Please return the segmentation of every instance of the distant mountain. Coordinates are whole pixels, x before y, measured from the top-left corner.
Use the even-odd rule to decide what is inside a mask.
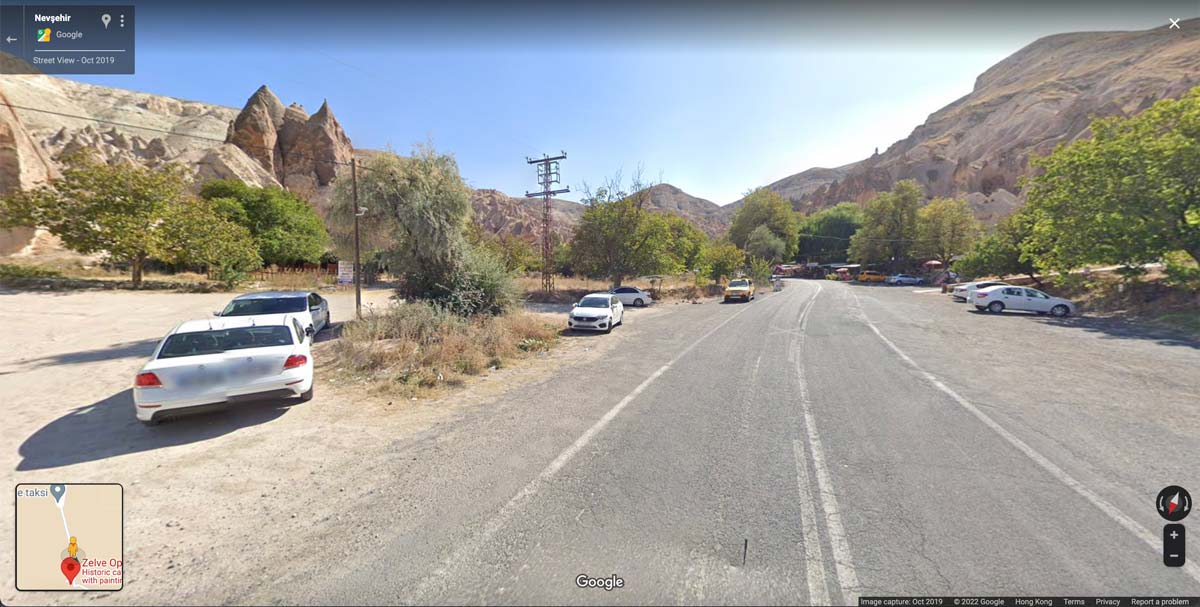
[[[533,239],[541,236],[541,211],[543,202],[541,198],[510,197],[494,189],[477,189],[472,197],[475,220],[490,232],[497,234],[511,234]],[[648,209],[655,212],[676,214],[688,220],[710,236],[719,236],[728,229],[728,221],[722,207],[710,201],[692,196],[670,184],[658,184],[649,189]],[[552,231],[563,237],[568,237],[587,207],[580,203],[559,199],[552,199]]]
[[[842,201],[862,201],[902,179],[916,179],[930,196],[966,196],[979,219],[990,222],[1007,215],[1023,203],[1017,181],[1028,172],[1030,156],[1048,154],[1056,145],[1089,135],[1087,129],[1093,117],[1132,115],[1160,99],[1177,97],[1200,83],[1200,18],[1182,22],[1179,29],[1158,28],[1131,32],[1090,32],[1053,35],[1037,40],[979,75],[972,92],[936,112],[908,136],[880,154],[837,169],[810,169],[766,186],[792,201],[796,209],[807,210],[831,206]]]

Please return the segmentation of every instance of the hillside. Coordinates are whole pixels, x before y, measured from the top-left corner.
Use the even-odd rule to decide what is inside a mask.
[[[59,174],[62,156],[81,149],[93,150],[110,162],[135,162],[153,166],[176,161],[193,167],[199,181],[212,178],[233,178],[259,186],[282,185],[304,196],[323,214],[329,209],[336,179],[344,178],[351,157],[365,158],[376,151],[355,149],[326,102],[311,117],[298,102],[286,106],[265,84],[251,95],[242,109],[83,83],[44,75],[7,75],[0,86],[0,166],[0,192],[37,186]],[[490,231],[536,238],[541,230],[541,198],[510,197],[494,189],[478,189],[472,199],[476,219]],[[718,205],[665,184],[653,187],[650,206],[655,210],[680,214],[710,234],[721,234],[727,227]],[[0,254],[42,254],[57,250],[55,239],[31,230],[0,230]],[[579,203],[557,199],[553,201],[554,232],[566,236],[586,208]],[[0,62],[13,60],[0,52]]]
[[[515,198],[493,189],[479,189],[474,192],[472,199],[476,220],[488,231],[498,234],[512,234],[535,239],[540,234],[542,199],[525,197]],[[687,219],[707,234],[714,237],[725,233],[728,228],[728,219],[722,207],[710,201],[693,196],[669,184],[658,184],[650,188],[647,208],[652,211],[675,214]],[[552,230],[561,237],[567,237],[586,209],[585,204],[561,199],[552,199]]]
[[[864,200],[902,179],[917,179],[931,196],[967,196],[978,218],[990,223],[1010,213],[1022,203],[1018,181],[1027,171],[1030,156],[1048,154],[1056,145],[1085,136],[1092,117],[1135,114],[1161,98],[1176,97],[1200,83],[1200,19],[1181,22],[1181,29],[1158,28],[1132,32],[1090,32],[1053,35],[1037,40],[993,66],[977,78],[972,92],[930,115],[924,123],[882,153],[837,169],[810,169],[766,186],[792,201],[797,210],[824,208],[846,200]]]

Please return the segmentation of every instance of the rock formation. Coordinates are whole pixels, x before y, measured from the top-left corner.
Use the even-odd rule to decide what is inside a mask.
[[[250,98],[235,120],[230,123],[226,142],[241,149],[281,184],[306,196],[320,195],[322,190],[332,183],[341,168],[346,167],[353,157],[353,148],[349,139],[325,102],[313,116],[308,116],[302,106],[294,103],[286,108],[267,86],[263,85]]]

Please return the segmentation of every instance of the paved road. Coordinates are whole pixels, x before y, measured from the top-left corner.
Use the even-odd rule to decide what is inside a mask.
[[[346,509],[359,512],[375,543],[354,546],[347,557],[289,568],[242,601],[501,603],[853,603],[858,596],[893,594],[1186,594],[1200,594],[1200,568],[1166,569],[1158,552],[1162,524],[1152,504],[1160,487],[1180,483],[1200,496],[1200,347],[1172,335],[1153,336],[1090,319],[1058,320],[1018,314],[986,315],[919,289],[854,286],[831,282],[791,281],[785,289],[750,304],[686,306],[619,329],[621,357],[575,366],[489,406],[466,412],[440,432],[394,445],[389,456],[372,462],[388,497],[361,496]],[[625,587],[611,591],[576,588],[579,574],[621,577]]]

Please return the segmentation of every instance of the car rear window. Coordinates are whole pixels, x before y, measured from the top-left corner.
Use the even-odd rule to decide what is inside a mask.
[[[182,357],[218,353],[233,350],[291,345],[294,343],[291,332],[287,326],[259,326],[174,334],[168,337],[159,354],[158,359]]]
[[[222,312],[220,316],[235,316],[264,315],[303,312],[308,310],[307,298],[302,296],[294,297],[239,299],[230,302]]]

